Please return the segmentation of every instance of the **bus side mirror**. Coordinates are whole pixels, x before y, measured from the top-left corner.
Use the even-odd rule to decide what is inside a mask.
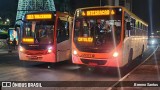
[[[127,30],[131,30],[131,27],[130,22],[127,22]]]

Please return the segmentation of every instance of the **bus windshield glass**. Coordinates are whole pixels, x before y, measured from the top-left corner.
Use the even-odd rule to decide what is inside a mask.
[[[53,42],[53,36],[54,26],[54,22],[52,21],[44,21],[40,20],[42,21],[25,21],[23,24],[22,39],[22,43],[25,44],[52,44]]]
[[[75,18],[74,33],[74,41],[75,45],[79,48],[79,50],[83,51],[92,52],[109,52],[109,51],[114,49],[120,42],[121,34],[121,25],[122,21],[121,19],[121,15],[115,15],[113,16],[105,16],[87,17],[77,17]]]

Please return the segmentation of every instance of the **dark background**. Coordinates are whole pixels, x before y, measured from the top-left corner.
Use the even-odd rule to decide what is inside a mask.
[[[159,11],[160,7],[160,0],[131,0],[133,1],[132,6],[132,12],[142,19],[148,23],[149,23],[149,30],[153,29],[153,31],[160,30],[160,9]],[[85,7],[95,6],[99,6],[100,4],[100,0],[54,0],[55,2],[56,10],[61,11],[65,11],[65,9],[71,11],[69,12],[73,14],[76,8]],[[8,18],[11,19],[12,23],[14,23],[16,16],[17,8],[18,4],[18,0],[3,0],[3,1],[1,0],[0,3],[0,17],[2,17],[2,19]],[[101,5],[105,5],[106,4],[106,0],[101,0]],[[62,6],[66,3],[67,3],[68,7],[64,9],[64,6]]]

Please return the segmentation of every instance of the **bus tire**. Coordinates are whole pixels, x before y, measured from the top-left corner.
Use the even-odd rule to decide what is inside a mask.
[[[132,61],[133,53],[133,49],[130,49],[129,55],[128,58],[128,63],[129,65]]]
[[[144,48],[144,44],[142,47],[142,53],[141,51],[142,55],[141,53],[140,58],[143,58]]]

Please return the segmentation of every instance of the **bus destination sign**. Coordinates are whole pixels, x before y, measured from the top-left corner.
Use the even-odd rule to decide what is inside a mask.
[[[97,16],[110,15],[114,15],[115,13],[115,11],[113,10],[107,9],[109,10],[92,10],[82,11],[82,16]]]
[[[27,20],[31,20],[38,19],[38,20],[45,19],[52,19],[52,14],[27,14],[26,17]]]

